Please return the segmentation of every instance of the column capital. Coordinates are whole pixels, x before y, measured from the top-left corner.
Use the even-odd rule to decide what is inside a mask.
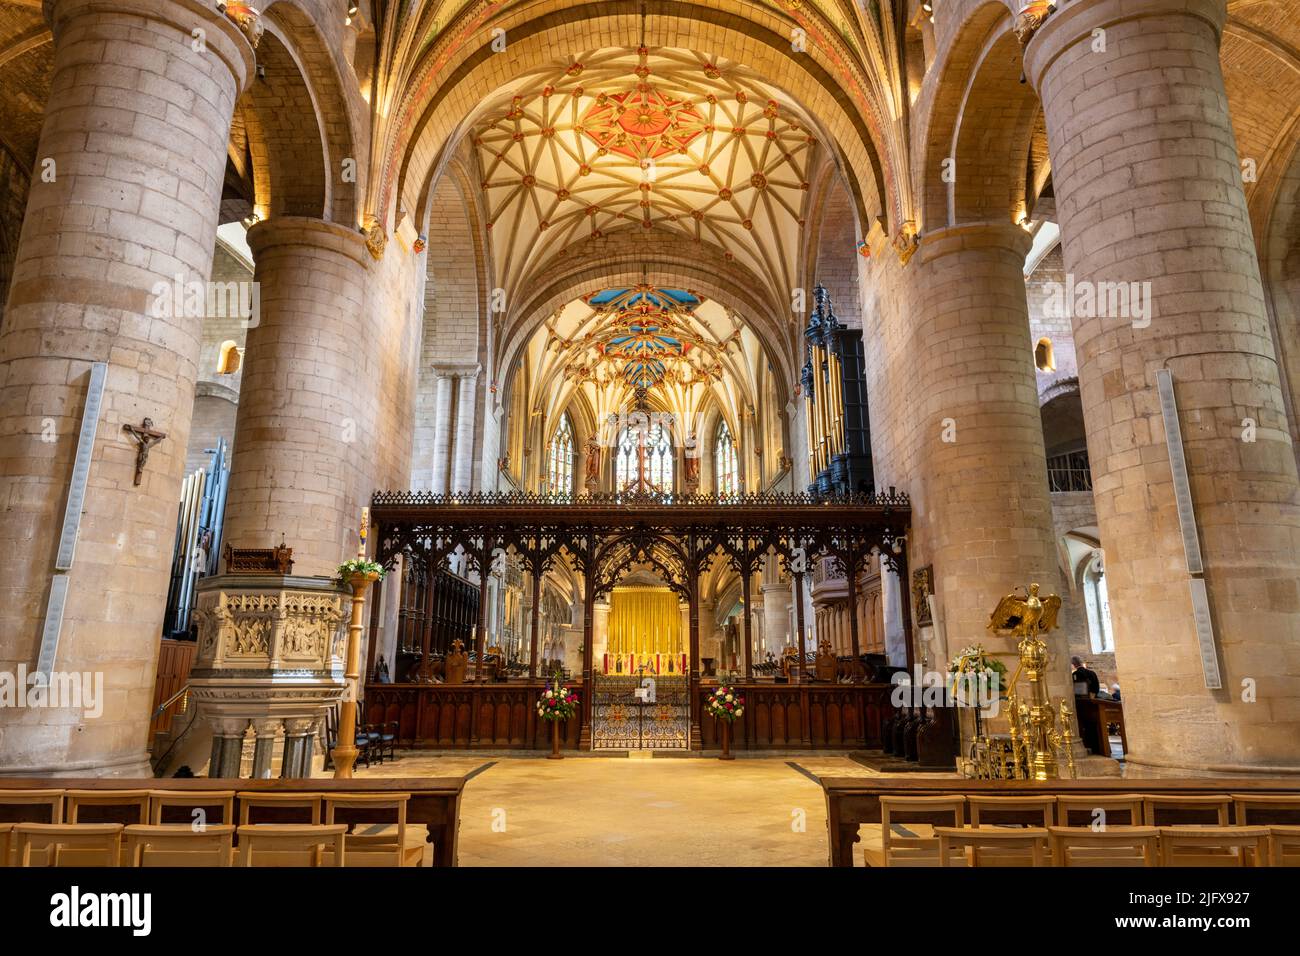
[[[1186,16],[1202,20],[1212,29],[1217,42],[1221,37],[1227,14],[1225,0],[1061,0],[1054,11],[1037,29],[1027,43],[1024,55],[1024,69],[1027,80],[1041,95],[1041,81],[1046,71],[1059,56],[1076,43],[1092,42],[1094,30],[1107,28],[1123,22],[1162,16]]]
[[[256,264],[265,252],[273,249],[297,246],[333,252],[350,259],[368,269],[372,260],[367,252],[365,236],[361,233],[342,225],[311,217],[287,216],[274,216],[269,219],[257,222],[247,231],[247,240]]]
[[[255,73],[254,41],[249,34],[260,36],[260,29],[253,28],[247,33],[210,3],[203,3],[198,0],[43,0],[43,13],[52,30],[57,45],[64,30],[80,18],[89,15],[107,20],[124,16],[141,18],[166,24],[178,30],[188,41],[196,41],[193,30],[201,28],[206,53],[195,52],[196,56],[214,54],[225,63],[234,77],[241,93],[247,88]]]
[[[982,222],[950,226],[922,233],[920,250],[922,262],[929,262],[947,255],[975,249],[1005,249],[1023,260],[1032,245],[1032,236],[1023,228],[1009,222]]]
[[[254,730],[255,735],[259,738],[272,738],[276,736],[284,724],[283,718],[275,717],[260,717],[258,718],[252,718],[250,722]]]
[[[303,717],[287,717],[282,720],[286,736],[293,737],[299,737],[308,735],[314,732],[319,720],[318,716],[307,716]]]
[[[440,363],[432,366],[432,370],[438,378],[456,379],[475,381],[482,370],[482,364],[452,363]]]

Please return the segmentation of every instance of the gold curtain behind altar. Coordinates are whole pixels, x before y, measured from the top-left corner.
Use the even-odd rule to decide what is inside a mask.
[[[615,588],[611,594],[607,649],[611,658],[635,654],[638,661],[656,654],[679,656],[685,652],[681,624],[682,616],[677,595],[667,588],[642,587]]]

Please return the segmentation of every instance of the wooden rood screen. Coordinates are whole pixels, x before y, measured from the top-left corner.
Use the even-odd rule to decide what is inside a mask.
[[[584,631],[580,715],[564,728],[568,746],[591,747],[593,684],[593,607],[635,567],[651,567],[689,608],[688,703],[691,749],[700,749],[701,674],[700,670],[699,579],[716,561],[727,562],[741,577],[743,602],[750,607],[750,583],[765,559],[776,559],[795,584],[798,633],[807,633],[802,618],[804,577],[822,562],[849,582],[850,634],[854,656],[860,653],[854,582],[875,553],[905,581],[908,575],[901,543],[911,518],[908,498],[890,489],[889,493],[818,499],[805,495],[695,496],[612,494],[572,497],[514,494],[435,495],[427,493],[379,493],[371,502],[378,561],[394,573],[375,587],[431,587],[447,580],[448,559],[459,557],[475,578],[501,554],[513,556],[526,573],[534,607],[539,607],[541,578],[558,563],[565,563],[583,580]],[[528,679],[505,683],[476,681],[472,665],[469,684],[432,683],[423,673],[393,675],[400,683],[367,686],[368,720],[398,721],[400,742],[408,746],[546,747],[550,737],[535,718],[536,698],[542,687],[538,672],[538,615],[532,615]],[[788,687],[784,696],[767,699],[736,727],[739,747],[827,746],[862,747],[879,738],[879,688],[872,685],[845,686],[801,684]],[[495,636],[488,633],[487,601],[476,601],[472,658],[481,661]],[[744,615],[744,676],[753,679],[751,620]],[[368,675],[374,675],[379,620],[372,615]],[[906,588],[900,590],[905,619],[910,616]]]

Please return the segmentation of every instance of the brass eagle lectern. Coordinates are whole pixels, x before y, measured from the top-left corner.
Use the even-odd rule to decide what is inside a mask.
[[[1045,635],[1056,627],[1061,600],[1057,594],[1039,598],[1039,585],[1032,582],[1026,595],[1012,593],[1003,597],[990,617],[988,629],[1000,635],[1018,639],[1019,664],[1008,688],[1011,758],[1010,770],[1017,779],[1058,780],[1062,755],[1073,778],[1076,774],[1072,750],[1072,712],[1064,700],[1054,709],[1046,688],[1048,659]],[[1026,702],[1017,692],[1017,681],[1022,672],[1029,685]]]

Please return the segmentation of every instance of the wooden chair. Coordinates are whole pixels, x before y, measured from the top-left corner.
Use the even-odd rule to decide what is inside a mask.
[[[149,820],[150,789],[138,790],[66,790],[66,822],[73,824],[111,822],[146,824]],[[123,820],[104,820],[100,817],[120,816]]]
[[[939,841],[939,865],[946,868],[952,860],[968,860],[973,867],[1000,867],[1045,866],[1050,863],[1049,838],[1048,830],[1044,827],[973,826],[969,828],[934,827],[934,831]]]
[[[1191,814],[1206,818],[1206,822],[1193,825],[1227,827],[1230,823],[1229,816],[1233,800],[1227,795],[1156,795],[1146,794],[1144,798],[1144,822],[1147,827],[1158,827],[1174,825],[1188,825],[1185,820],[1177,819],[1173,821],[1160,819],[1172,813],[1180,816]]]
[[[240,865],[247,867],[262,865],[321,867],[326,857],[326,847],[332,848],[331,866],[340,867],[345,865],[345,836],[348,828],[346,824],[305,826],[296,825],[261,824],[257,825],[241,825],[238,829],[240,848]]]
[[[241,829],[253,823],[251,811],[256,809],[297,810],[307,811],[302,816],[309,816],[309,823],[318,826],[321,822],[321,802],[324,795],[318,792],[287,792],[241,791],[236,794],[239,804],[239,825]],[[305,821],[293,821],[299,823]]]
[[[1233,821],[1239,826],[1300,826],[1300,795],[1274,794],[1230,794],[1234,809]]]
[[[967,796],[970,825],[974,827],[986,826],[1028,826],[1043,828],[1054,826],[1057,802],[1055,796],[981,796]]]
[[[0,868],[10,866],[10,851],[12,831],[15,824],[11,823],[0,823]]]
[[[57,824],[19,823],[13,827],[19,866],[26,867],[40,864],[34,857],[35,851],[45,851],[45,865],[54,866],[65,865],[119,867],[121,860],[121,838],[123,827],[121,823]],[[76,854],[75,862],[64,855],[67,850]]]
[[[1104,827],[1119,826],[1142,826],[1145,818],[1144,797],[1140,794],[1098,794],[1091,795],[1061,795],[1056,798],[1058,813],[1058,825],[1062,827],[1090,826],[1100,822]],[[1096,816],[1098,810],[1103,811],[1104,816]],[[1084,818],[1081,824],[1077,819],[1081,814]]]
[[[64,803],[64,789],[24,790],[0,790],[0,817],[4,822],[63,823]]]
[[[1094,831],[1091,827],[1049,827],[1053,848],[1053,858],[1057,866],[1076,867],[1152,867],[1157,865],[1159,832],[1155,827],[1116,826]]]
[[[960,795],[950,797],[941,795],[916,797],[884,796],[879,798],[881,810],[881,849],[875,860],[867,852],[867,864],[890,867],[913,866],[940,866],[940,841],[933,835],[900,835],[893,832],[893,825],[909,822],[920,823],[930,830],[936,821],[941,826],[962,827],[966,799]],[[954,856],[949,862],[956,865],[964,865],[964,854],[954,851]]]
[[[1268,828],[1270,833],[1269,848],[1269,865],[1276,867],[1300,867],[1300,826],[1273,826]]]
[[[149,822],[149,790],[84,790],[68,789],[66,793],[65,817],[68,824],[98,823],[144,824]],[[68,852],[68,865],[92,865],[81,861],[92,859],[94,854],[74,848]],[[123,848],[120,866],[129,866],[129,858]]]
[[[341,706],[337,703],[325,711],[325,757],[323,768],[328,770],[333,766],[332,753],[338,742],[338,735],[341,719]],[[371,751],[369,735],[362,724],[359,712],[354,740],[354,744],[358,752],[356,762],[369,768]]]
[[[396,760],[395,747],[399,725],[398,721],[387,721],[371,722],[367,720],[366,701],[358,701],[358,725],[368,738],[369,750],[375,754],[378,763],[382,764],[385,759]]]
[[[385,794],[324,794],[325,825],[336,824],[336,811],[343,810],[343,817],[375,817],[375,811],[396,810],[395,833],[390,829],[392,824],[382,825],[381,831],[376,833],[362,832],[362,828],[375,821],[369,820],[344,819],[344,823],[357,828],[348,833],[345,841],[349,866],[398,866],[419,865],[423,857],[424,843],[408,847],[406,843],[407,830],[406,811],[410,795],[405,793]]]
[[[234,824],[234,801],[237,791],[180,791],[154,790],[149,792],[150,804],[149,824],[156,825],[173,822],[188,825],[192,822],[193,811],[197,809],[207,811],[219,809],[220,820],[213,821],[209,816],[204,820],[205,824]],[[164,822],[164,815],[182,818]],[[178,813],[164,814],[167,808],[176,809]]]
[[[177,867],[228,867],[232,866],[234,826],[229,824],[206,825],[202,830],[197,830],[189,823],[126,826],[124,831],[125,845],[130,866],[137,867],[154,866]]]
[[[63,824],[65,790],[59,789],[42,789],[38,790],[0,790],[0,819],[7,823],[38,823]],[[0,866],[19,866],[16,838],[11,833],[6,854],[0,856]],[[34,863],[43,864],[43,860],[37,859]],[[43,851],[37,851],[38,858]]]
[[[1265,864],[1269,837],[1269,827],[1211,827],[1192,825],[1159,827],[1161,866],[1224,867],[1260,866]]]

